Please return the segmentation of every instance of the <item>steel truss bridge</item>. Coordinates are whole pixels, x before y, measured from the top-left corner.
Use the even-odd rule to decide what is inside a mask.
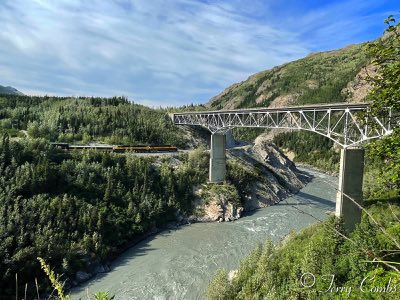
[[[304,130],[311,131],[329,138],[344,148],[358,145],[372,139],[379,138],[391,134],[391,110],[389,109],[386,117],[371,116],[368,103],[348,104],[350,103],[340,103],[338,104],[324,104],[312,106],[303,106],[276,108],[260,108],[227,110],[174,113],[170,115],[174,124],[181,125],[198,125],[206,128],[214,134],[224,134],[229,130],[237,127],[260,128],[275,128],[295,130]]]

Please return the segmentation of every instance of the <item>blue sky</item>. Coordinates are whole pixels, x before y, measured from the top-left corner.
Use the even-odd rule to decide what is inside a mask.
[[[335,49],[351,44],[374,39],[381,35],[385,27],[382,21],[390,14],[399,15],[400,7],[395,1],[377,0],[340,1],[308,0],[301,1],[287,0],[233,0],[227,1],[163,0],[0,0],[0,84],[12,86],[27,94],[106,96],[123,95],[136,102],[152,106],[182,105],[192,103],[204,103],[233,83],[245,80],[249,75],[304,56],[312,52]]]

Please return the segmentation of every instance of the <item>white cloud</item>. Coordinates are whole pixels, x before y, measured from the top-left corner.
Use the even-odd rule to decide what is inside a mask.
[[[96,0],[88,1],[69,0],[47,1],[5,0],[0,5],[0,21],[3,27],[0,33],[0,84],[12,85],[24,91],[41,91],[45,93],[62,95],[73,94],[112,96],[117,95],[127,95],[135,100],[157,105],[166,103],[181,104],[193,102],[204,102],[230,84],[244,79],[253,73],[303,56],[310,52],[319,40],[326,44],[324,33],[335,34],[335,28],[324,21],[324,10],[318,15],[309,14],[298,19],[299,28],[293,23],[281,24],[268,9],[268,1],[217,1],[212,4],[191,0],[164,1],[160,0],[142,1],[117,0],[111,1]],[[311,42],[303,36],[319,24],[323,24]],[[332,6],[327,13],[338,8]],[[350,22],[342,26],[351,26]]]

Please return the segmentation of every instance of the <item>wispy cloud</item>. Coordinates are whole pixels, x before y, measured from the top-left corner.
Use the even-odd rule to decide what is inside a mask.
[[[321,3],[316,7],[304,7],[297,4],[284,5],[277,1],[204,1],[186,0],[164,1],[160,0],[144,1],[117,0],[111,1],[94,0],[90,1],[67,0],[47,1],[5,0],[0,3],[0,20],[2,27],[0,34],[0,84],[12,85],[26,92],[66,95],[98,95],[102,96],[125,95],[136,101],[156,105],[175,105],[193,102],[204,102],[230,84],[244,79],[252,73],[301,57],[313,51],[341,46],[345,43],[357,41],[366,36],[363,26],[368,30],[376,20],[380,21],[388,8],[373,1],[340,1],[325,4]]]

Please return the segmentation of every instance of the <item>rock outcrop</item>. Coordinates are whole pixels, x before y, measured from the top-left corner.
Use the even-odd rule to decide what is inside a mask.
[[[240,203],[240,199],[236,189],[232,184],[224,184],[222,185],[214,185],[206,186],[196,190],[195,193],[198,195],[197,208],[202,215],[196,219],[201,222],[220,221],[218,222],[227,221],[232,221],[240,218],[243,211],[243,208]]]
[[[378,73],[378,69],[376,65],[371,64],[359,70],[360,71],[353,80],[348,83],[346,87],[340,92],[345,96],[347,101],[350,102],[359,103],[365,101],[366,96],[371,92],[372,86],[370,79],[375,77]]]
[[[241,215],[243,211],[249,211],[275,204],[292,194],[298,192],[310,179],[307,175],[297,169],[294,163],[275,145],[270,140],[267,133],[258,137],[255,142],[254,146],[249,145],[240,147],[232,148],[227,150],[228,160],[238,164],[248,173],[253,175],[254,180],[249,183],[249,189],[245,194],[245,199],[240,199],[238,189],[233,185],[228,183],[212,185],[205,185],[194,189],[197,199],[195,205],[197,213],[195,218],[192,216],[191,221],[209,222],[210,221],[230,221],[238,219]]]
[[[244,205],[244,210],[248,211],[275,204],[292,194],[298,192],[310,179],[308,175],[298,170],[293,162],[274,144],[270,140],[267,134],[258,137],[255,141],[254,146],[249,146],[231,150],[230,155],[239,159],[249,168],[256,166],[260,173],[259,180],[255,181],[251,184],[251,193],[248,197]]]

